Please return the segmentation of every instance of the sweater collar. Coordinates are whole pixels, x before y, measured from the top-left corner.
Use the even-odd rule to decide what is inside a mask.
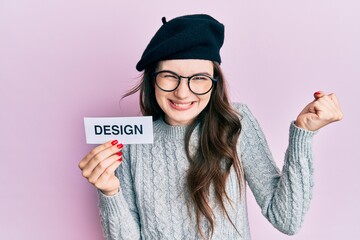
[[[154,132],[160,134],[160,135],[165,137],[167,136],[173,138],[184,138],[186,130],[188,126],[189,125],[175,125],[177,126],[170,125],[165,122],[163,118],[159,118],[159,119],[155,121],[153,126],[154,128]]]

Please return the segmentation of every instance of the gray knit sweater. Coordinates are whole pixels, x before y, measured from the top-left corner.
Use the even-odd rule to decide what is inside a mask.
[[[160,119],[154,122],[154,144],[132,145],[125,146],[123,150],[123,162],[117,171],[121,186],[119,192],[114,196],[106,196],[99,191],[99,202],[100,212],[104,233],[106,239],[200,239],[197,229],[194,213],[186,206],[187,190],[184,183],[189,163],[185,154],[184,143],[185,126],[170,126]],[[242,128],[238,143],[238,152],[244,168],[246,182],[252,191],[264,215],[277,229],[287,234],[294,234],[299,230],[309,206],[313,183],[312,174],[313,174],[311,145],[314,132],[308,131],[298,128],[292,122],[290,128],[289,145],[285,155],[285,162],[282,172],[277,168],[259,125],[246,105],[240,104],[233,104],[234,108],[240,113]],[[227,181],[226,191],[232,201],[232,205],[225,201],[227,210],[232,221],[236,225],[236,230],[212,199],[214,194],[210,193],[211,204],[214,210],[216,224],[212,239],[241,239],[246,240],[251,239],[247,214],[245,190],[240,197],[235,171],[232,169]],[[194,131],[191,142],[195,143],[199,135]],[[206,220],[202,224],[203,229],[207,229]]]

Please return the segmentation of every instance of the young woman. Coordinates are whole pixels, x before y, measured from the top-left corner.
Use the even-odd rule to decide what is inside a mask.
[[[137,65],[138,71],[144,71],[140,84],[126,95],[140,91],[140,107],[144,115],[153,116],[154,124],[154,144],[130,145],[124,146],[115,140],[96,147],[82,159],[79,165],[84,177],[98,189],[100,213],[106,239],[251,239],[247,215],[245,189],[246,183],[250,187],[265,217],[278,229],[287,234],[294,234],[299,230],[310,203],[312,186],[313,162],[311,147],[312,139],[315,131],[330,123],[341,119],[342,115],[335,95],[316,92],[314,101],[309,103],[290,126],[289,144],[282,173],[276,167],[263,134],[258,123],[245,104],[230,104],[227,94],[224,78],[219,65],[221,61],[219,52],[224,40],[224,26],[212,17],[202,14],[182,16],[167,22],[163,17],[163,24],[149,43]]]

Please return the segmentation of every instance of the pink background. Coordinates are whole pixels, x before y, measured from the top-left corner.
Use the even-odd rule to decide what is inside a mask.
[[[277,162],[281,167],[287,142],[289,124],[312,98],[312,93],[318,90],[337,93],[345,115],[343,121],[329,126],[318,133],[314,141],[315,169],[315,187],[312,203],[300,233],[291,239],[356,239],[360,234],[359,144],[360,62],[360,4],[359,0],[247,1],[196,1],[190,0],[176,1],[154,0],[150,1],[40,0],[2,0],[0,4],[0,171],[0,239],[101,239],[102,235],[98,215],[96,191],[81,175],[77,165],[83,156],[93,147],[85,144],[83,116],[133,116],[139,114],[137,98],[133,97],[119,103],[120,96],[136,82],[139,74],[134,67],[149,40],[161,24],[161,17],[165,15],[169,19],[179,15],[194,13],[209,13],[226,25],[225,45],[222,50],[223,69],[230,85],[232,101],[246,102],[260,121]],[[260,211],[249,191],[249,212],[253,239],[290,239],[276,230],[261,216]]]

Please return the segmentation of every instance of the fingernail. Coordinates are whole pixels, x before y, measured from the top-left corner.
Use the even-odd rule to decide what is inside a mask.
[[[117,149],[118,147],[119,149],[123,147],[123,143],[122,145],[121,143],[117,145]]]
[[[121,157],[117,160],[120,162],[122,162],[122,157]]]
[[[318,91],[318,92],[313,93],[316,95],[320,95],[322,93]]]
[[[117,154],[115,155],[122,156],[122,152],[117,152],[119,153],[115,153]]]
[[[118,142],[118,140],[113,140],[111,143],[113,146],[117,144]]]

